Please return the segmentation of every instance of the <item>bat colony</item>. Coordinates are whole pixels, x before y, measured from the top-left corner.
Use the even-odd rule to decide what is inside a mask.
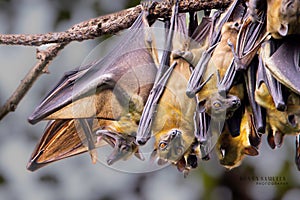
[[[198,166],[200,160],[209,160],[211,151],[215,150],[221,165],[229,169],[239,166],[246,155],[255,156],[259,154],[259,148],[262,138],[266,137],[271,149],[278,148],[283,144],[284,135],[296,135],[296,147],[295,162],[300,171],[300,40],[298,36],[300,32],[300,5],[298,0],[257,0],[241,1],[235,0],[226,11],[206,11],[199,24],[197,13],[178,13],[178,1],[172,2],[173,7],[171,19],[165,19],[165,46],[160,60],[151,27],[147,20],[147,10],[146,6],[122,41],[105,57],[98,61],[66,73],[60,81],[35,110],[28,120],[33,124],[43,120],[49,120],[42,137],[33,153],[27,166],[28,170],[33,171],[52,162],[89,151],[93,164],[97,159],[97,148],[107,144],[113,148],[106,162],[110,165],[121,159],[126,160],[133,155],[144,161],[140,146],[145,144],[154,135],[154,144],[151,159],[159,165],[170,163],[176,166],[179,171],[188,174],[189,170]]]

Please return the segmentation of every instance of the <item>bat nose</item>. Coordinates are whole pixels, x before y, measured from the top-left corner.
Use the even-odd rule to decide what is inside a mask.
[[[142,138],[137,139],[136,141],[139,145],[143,145],[146,144],[147,140],[148,139]]]
[[[233,100],[232,101],[232,105],[236,107],[239,107],[241,103],[239,99],[235,99]]]

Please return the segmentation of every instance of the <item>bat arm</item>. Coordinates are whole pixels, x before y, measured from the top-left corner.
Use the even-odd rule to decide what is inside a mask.
[[[206,51],[203,52],[201,57],[194,70],[192,73],[187,85],[186,94],[188,97],[192,98],[196,95],[195,94],[199,92],[204,85],[202,84],[201,83],[202,78],[204,73],[205,72],[209,61],[214,50],[218,43],[214,45],[209,47]]]
[[[80,119],[80,118],[76,120],[78,120],[82,128],[87,140],[88,146],[88,150],[90,154],[92,161],[93,164],[95,164],[97,160],[97,153],[94,141],[93,140],[93,133],[91,127],[92,126],[88,123],[87,119]]]
[[[218,89],[219,93],[223,93],[223,92],[227,93],[230,89],[232,86],[234,79],[235,79],[237,70],[236,71],[234,59],[232,59],[232,61],[230,65],[226,71],[224,76],[221,81],[218,82]]]
[[[153,86],[153,87],[148,98],[141,117],[137,132],[136,138],[136,142],[141,145],[145,144],[150,138],[151,136],[151,128],[156,108],[159,100],[164,90],[168,80],[172,73],[172,72],[177,64],[177,62],[174,62],[168,69],[166,72],[158,82],[157,85]]]

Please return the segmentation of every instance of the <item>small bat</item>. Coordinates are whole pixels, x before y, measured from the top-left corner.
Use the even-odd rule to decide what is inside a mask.
[[[239,1],[235,0],[227,10],[227,11],[220,16],[220,12],[216,12],[212,20],[211,31],[209,38],[208,46],[207,48],[202,54],[199,61],[195,67],[189,81],[186,92],[189,97],[192,97],[202,89],[203,83],[204,78],[204,74],[207,70],[210,61],[214,51],[216,47],[221,40],[223,27],[226,22],[231,22],[235,21],[239,24],[238,20],[240,20],[241,16],[243,13],[245,9]],[[226,46],[228,46],[227,41],[226,42]]]
[[[198,91],[197,96],[205,112],[209,113],[217,121],[223,120],[232,116],[235,110],[239,107],[241,98],[243,100],[243,90],[240,84],[232,88],[229,94],[223,94],[219,92],[219,86],[220,77],[223,77],[226,71],[232,62],[233,58],[232,52],[230,48],[227,44],[227,40],[230,38],[234,44],[239,28],[239,22],[228,22],[224,24],[222,31],[222,36],[221,40],[215,48],[211,58],[209,61],[207,70],[203,73],[203,79],[207,81],[202,83],[202,88]],[[219,116],[223,119],[218,119]],[[228,115],[225,117],[223,116]]]
[[[87,148],[94,162],[96,157],[94,149],[97,147],[97,142],[93,138],[101,138],[115,148],[114,152],[108,160],[109,165],[120,158],[118,151],[125,147],[131,152],[139,152],[135,143],[134,144],[137,126],[145,103],[153,84],[157,70],[154,58],[155,51],[152,47],[152,42],[145,35],[150,33],[143,32],[149,27],[145,19],[145,12],[143,11],[132,26],[129,33],[125,37],[106,57],[85,67],[66,73],[58,84],[46,97],[29,118],[29,123],[36,123],[41,120],[55,120],[51,124],[47,126],[45,133],[32,156],[28,168],[34,170],[40,164],[51,162],[86,151],[76,138],[67,143],[68,147],[61,147],[52,142],[57,140],[63,143],[59,138],[71,138],[77,132],[73,124],[79,122],[84,134]],[[93,119],[100,121],[96,123],[96,127],[102,121],[111,121],[109,126],[105,129],[97,130],[93,129]],[[58,151],[58,157],[55,158],[56,154],[52,155],[51,150]],[[70,147],[74,147],[71,153],[66,152]],[[136,38],[141,38],[141,40],[136,40]]]
[[[161,81],[166,83],[163,88],[163,91],[157,103],[155,115],[153,118],[152,130],[155,138],[154,149],[152,155],[153,158],[158,158],[158,164],[163,164],[169,162],[174,164],[181,163],[176,166],[180,169],[183,163],[191,164],[190,160],[194,151],[190,150],[191,146],[194,141],[194,134],[193,117],[196,106],[196,99],[191,99],[185,95],[185,89],[191,73],[190,68],[190,64],[181,58],[174,58],[173,56],[170,63],[178,63],[173,67],[171,67],[172,71],[168,77],[163,76],[165,80]],[[188,32],[186,28],[185,14],[178,15],[178,18],[176,13],[176,20],[175,20],[178,30],[183,36],[187,36]],[[177,49],[177,45],[182,49],[185,41],[180,34],[174,34],[173,47]],[[194,162],[197,162],[192,159],[194,161],[192,165],[195,166]],[[177,42],[181,40],[181,44]],[[185,168],[189,169],[185,164]],[[147,113],[147,110],[143,111]]]
[[[217,154],[221,165],[222,165],[228,169],[232,169],[239,166],[246,155],[255,156],[259,154],[257,148],[251,145],[250,140],[251,135],[255,135],[254,130],[255,132],[254,126],[251,119],[251,115],[249,108],[245,108],[245,111],[242,118],[240,126],[240,135],[233,138],[227,126],[225,128],[218,139],[216,147]]]
[[[262,60],[264,56],[260,56],[260,61],[257,72],[258,76],[256,88],[255,93],[255,100],[258,104],[266,109],[266,132],[268,135],[268,142],[271,148],[280,147],[282,144],[284,135],[288,134],[292,135],[299,134],[300,128],[299,118],[298,115],[299,109],[295,109],[295,106],[299,105],[299,96],[290,90],[288,88],[283,97],[283,86],[274,78]]]
[[[165,86],[172,71],[176,64],[176,63],[169,67],[170,57],[172,47],[173,33],[174,35],[175,17],[178,12],[178,1],[176,0],[172,8],[172,12],[171,21],[169,25],[169,31],[165,34],[167,35],[166,40],[166,46],[162,56],[156,77],[148,98],[143,112],[140,121],[137,132],[136,140],[138,144],[142,145],[146,143],[149,139],[151,135],[151,129],[153,122],[153,117],[155,112],[157,108],[156,107],[159,100],[164,90],[164,86]]]
[[[249,0],[249,8],[251,12],[253,17],[253,21],[260,21],[257,13],[261,11],[267,12],[267,31],[271,34],[273,38],[279,39],[289,35],[299,34],[300,32],[299,28],[300,22],[299,17],[297,17],[300,13],[300,5],[299,1],[293,0]]]
[[[87,152],[92,148],[85,144],[89,143],[83,129],[83,127],[77,119],[61,119],[57,120],[53,120],[49,122],[40,141],[33,152],[27,167],[27,170],[34,171],[51,163],[56,161],[80,154]],[[108,144],[114,148],[113,152],[108,157],[107,161],[108,165],[113,163],[120,159],[126,159],[133,154],[137,156],[138,158],[143,160],[143,155],[138,151],[138,147],[134,142],[136,137],[125,135],[127,134],[121,135],[119,133],[113,132],[119,129],[117,126],[119,121],[91,119],[86,119],[93,122],[93,132],[99,131],[92,138],[93,147],[92,152],[97,148]],[[94,157],[94,163],[99,158]],[[96,156],[96,151],[91,154]],[[110,131],[110,133],[106,132]]]

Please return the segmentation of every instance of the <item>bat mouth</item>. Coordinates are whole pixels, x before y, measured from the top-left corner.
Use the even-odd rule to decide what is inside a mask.
[[[295,115],[288,115],[288,121],[289,123],[292,127],[296,127],[297,126],[297,122],[296,117]]]

